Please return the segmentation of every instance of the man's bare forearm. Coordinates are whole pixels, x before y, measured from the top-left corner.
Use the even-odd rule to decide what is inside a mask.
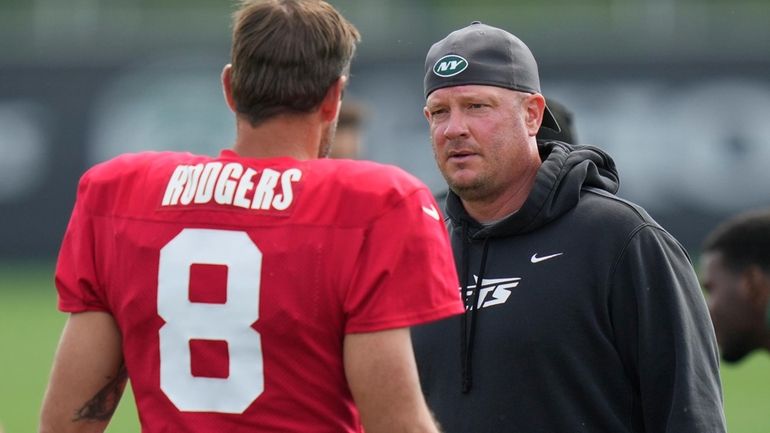
[[[75,413],[72,421],[109,421],[116,409],[125,388],[127,381],[127,372],[125,365],[121,365],[119,369],[114,376],[106,378],[110,381]]]

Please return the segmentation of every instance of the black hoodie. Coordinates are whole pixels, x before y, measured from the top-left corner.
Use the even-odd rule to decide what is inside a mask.
[[[522,433],[633,432],[708,433],[725,431],[718,363],[718,351],[710,318],[686,250],[638,206],[615,196],[620,181],[612,159],[598,148],[551,141],[539,145],[543,162],[530,195],[518,212],[490,226],[483,226],[469,216],[456,195],[450,192],[446,203],[447,223],[460,279],[466,287],[467,314],[413,329],[413,339],[421,380],[428,403],[446,433]]]

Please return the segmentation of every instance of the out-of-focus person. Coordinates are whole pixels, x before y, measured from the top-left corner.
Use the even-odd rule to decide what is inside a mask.
[[[700,268],[702,284],[708,295],[708,305],[714,324],[722,358],[727,362],[737,362],[753,351],[759,349],[770,351],[770,209],[743,212],[721,223],[708,235],[703,243]]]
[[[577,132],[575,124],[574,113],[565,105],[554,98],[545,97],[546,104],[559,126],[558,130],[555,128],[545,126],[541,126],[536,135],[536,139],[539,141],[556,140],[572,144],[579,144]]]
[[[359,159],[362,153],[363,139],[363,128],[365,119],[367,113],[364,104],[358,101],[344,99],[340,111],[336,132],[330,151],[329,157],[337,159]]]

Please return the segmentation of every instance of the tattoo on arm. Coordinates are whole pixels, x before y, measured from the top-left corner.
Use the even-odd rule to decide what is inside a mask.
[[[76,411],[73,421],[109,421],[117,407],[127,382],[127,371],[123,363],[118,370],[114,377],[107,376],[109,382],[91,399],[82,407]]]

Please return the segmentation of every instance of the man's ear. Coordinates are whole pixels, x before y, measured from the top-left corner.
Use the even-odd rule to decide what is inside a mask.
[[[750,300],[757,305],[766,305],[770,300],[770,275],[762,270],[762,268],[757,265],[750,265],[743,271],[742,278]]]
[[[343,92],[346,84],[347,78],[346,76],[342,76],[334,82],[329,88],[319,107],[319,113],[323,121],[332,122],[337,118],[341,105],[343,96]]]
[[[226,103],[230,109],[233,113],[237,113],[236,104],[233,97],[232,90],[231,75],[232,77],[232,65],[227,63],[224,67],[221,74],[221,79],[222,87]]]
[[[524,100],[525,118],[525,122],[530,136],[535,136],[540,128],[543,118],[545,107],[545,99],[539,92],[526,96]]]

